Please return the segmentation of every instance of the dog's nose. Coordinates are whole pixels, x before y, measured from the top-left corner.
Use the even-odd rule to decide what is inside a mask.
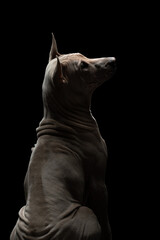
[[[108,57],[106,58],[102,58],[98,60],[95,64],[95,67],[98,69],[104,69],[108,68],[109,65],[110,67],[115,68],[116,66],[116,59],[113,57]]]

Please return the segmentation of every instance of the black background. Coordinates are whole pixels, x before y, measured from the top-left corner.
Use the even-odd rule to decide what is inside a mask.
[[[116,56],[117,64],[117,72],[111,80],[97,89],[93,96],[92,103],[92,112],[99,125],[100,131],[108,146],[109,157],[106,181],[109,193],[109,210],[111,227],[114,239],[129,239],[133,237],[140,239],[142,227],[142,219],[144,204],[143,192],[146,184],[143,173],[146,160],[143,154],[142,137],[144,129],[143,122],[145,107],[145,95],[143,95],[144,85],[142,58],[144,58],[145,50],[143,44],[146,24],[142,10],[137,3],[117,3],[113,1],[103,4],[91,2],[89,6],[81,2],[74,2],[73,7],[63,3],[59,6],[54,4],[46,6],[40,3],[36,6],[9,6],[13,11],[8,15],[7,10],[8,6],[4,9],[6,13],[2,19],[4,23],[2,36],[4,57],[4,76],[1,84],[2,100],[1,117],[3,134],[2,139],[3,144],[2,151],[5,167],[4,174],[2,168],[2,184],[4,191],[2,195],[6,205],[4,230],[7,239],[17,219],[19,210],[25,203],[23,185],[32,147],[36,142],[36,129],[43,116],[43,110],[41,94],[41,89],[45,68],[48,62],[48,57],[51,44],[51,32],[54,33],[60,53],[80,52],[90,58],[95,57]]]

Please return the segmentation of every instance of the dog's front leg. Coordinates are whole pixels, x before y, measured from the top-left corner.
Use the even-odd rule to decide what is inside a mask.
[[[102,233],[102,235],[101,240],[111,240],[112,238],[111,230],[108,218],[108,195],[106,185],[103,183],[100,184],[92,184],[92,186],[90,189],[89,200],[89,205],[90,207],[94,212],[97,217],[101,227]],[[93,181],[91,182],[93,183]],[[93,186],[94,185],[94,188]]]

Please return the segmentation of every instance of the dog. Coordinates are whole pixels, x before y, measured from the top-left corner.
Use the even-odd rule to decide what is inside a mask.
[[[10,240],[105,240],[112,240],[112,235],[108,215],[108,195],[105,180],[107,157],[107,149],[106,144],[100,133],[97,123],[91,112],[91,101],[92,95],[96,88],[112,77],[116,70],[116,61],[114,57],[88,58],[79,53],[61,54],[58,51],[57,44],[54,36],[52,33],[52,42],[49,57],[49,61],[45,71],[44,80],[42,86],[42,94],[44,110],[44,115],[39,125],[36,130],[37,134],[37,142],[32,150],[28,168],[24,182],[24,186],[26,201],[26,205],[20,209],[18,220],[10,235]]]

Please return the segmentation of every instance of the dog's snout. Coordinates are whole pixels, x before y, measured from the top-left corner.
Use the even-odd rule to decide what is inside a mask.
[[[95,63],[95,67],[99,70],[100,69],[104,69],[108,68],[109,65],[110,67],[115,68],[116,66],[116,59],[113,57],[109,57],[107,58],[103,58],[99,60],[99,61]]]
[[[110,57],[112,58],[108,58],[110,59],[105,63],[105,67],[109,66],[108,65],[114,68],[116,65],[116,61],[114,57]]]

